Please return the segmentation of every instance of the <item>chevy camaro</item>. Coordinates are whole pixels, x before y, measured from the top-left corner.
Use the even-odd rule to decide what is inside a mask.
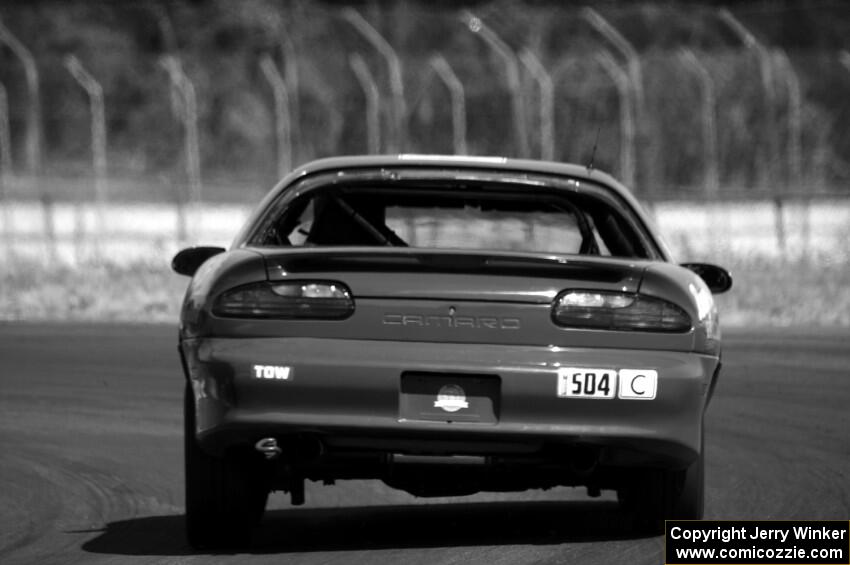
[[[612,489],[635,526],[646,533],[660,532],[665,518],[700,519],[704,511],[704,417],[721,365],[720,329],[712,294],[729,290],[732,278],[726,270],[706,263],[676,264],[633,195],[609,175],[583,166],[512,159],[405,155],[332,158],[309,163],[285,177],[262,201],[229,248],[196,247],[180,251],[173,260],[174,271],[191,277],[181,312],[179,346],[185,377],[185,449],[186,523],[189,542],[196,547],[231,547],[247,543],[272,491],[288,492],[294,505],[304,503],[304,482],[373,479],[421,497],[581,486],[592,496]]]

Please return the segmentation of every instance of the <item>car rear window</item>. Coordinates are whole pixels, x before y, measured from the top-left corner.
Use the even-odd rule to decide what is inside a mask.
[[[489,250],[568,254],[584,254],[644,258],[650,254],[632,219],[625,216],[619,208],[592,194],[551,190],[531,190],[527,187],[487,183],[466,183],[456,186],[439,183],[420,182],[390,187],[367,183],[327,187],[311,190],[292,200],[267,222],[252,243],[263,246],[405,246],[423,248]]]

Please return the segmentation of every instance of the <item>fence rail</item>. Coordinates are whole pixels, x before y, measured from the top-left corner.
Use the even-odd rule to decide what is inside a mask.
[[[166,264],[173,253],[183,246],[199,244],[227,246],[251,211],[251,206],[244,204],[206,204],[185,209],[169,204],[130,202],[108,204],[101,208],[94,203],[8,201],[3,204],[4,231],[0,233],[0,257],[8,266],[24,261],[60,261],[68,266],[91,263],[130,264],[137,261]],[[713,202],[698,206],[682,201],[661,201],[653,204],[651,214],[677,259],[723,261],[732,258],[763,258],[793,261],[804,259],[841,263],[850,262],[850,199],[825,197],[817,199],[763,200]],[[187,223],[195,228],[187,238],[184,227]],[[105,221],[97,220],[101,210]]]

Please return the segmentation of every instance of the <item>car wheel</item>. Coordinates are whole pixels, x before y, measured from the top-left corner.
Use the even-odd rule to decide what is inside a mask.
[[[258,453],[249,452],[230,452],[222,457],[213,456],[202,450],[195,437],[195,410],[191,389],[187,387],[184,397],[184,436],[186,531],[190,545],[199,549],[224,549],[244,547],[249,544],[253,530],[262,518],[269,492],[266,470]]]
[[[682,470],[652,470],[639,474],[634,481],[617,493],[622,507],[632,513],[635,529],[642,533],[657,535],[664,532],[664,520],[670,519],[689,520],[698,520],[704,517],[704,475],[705,455],[703,449],[691,465]]]

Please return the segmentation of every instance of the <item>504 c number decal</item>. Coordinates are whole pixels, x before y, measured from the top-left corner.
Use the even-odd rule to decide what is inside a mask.
[[[656,370],[650,369],[625,369],[574,367],[566,367],[558,369],[557,392],[558,397],[571,398],[590,398],[609,399],[617,397],[622,399],[639,400],[650,400],[656,398],[658,374]]]

